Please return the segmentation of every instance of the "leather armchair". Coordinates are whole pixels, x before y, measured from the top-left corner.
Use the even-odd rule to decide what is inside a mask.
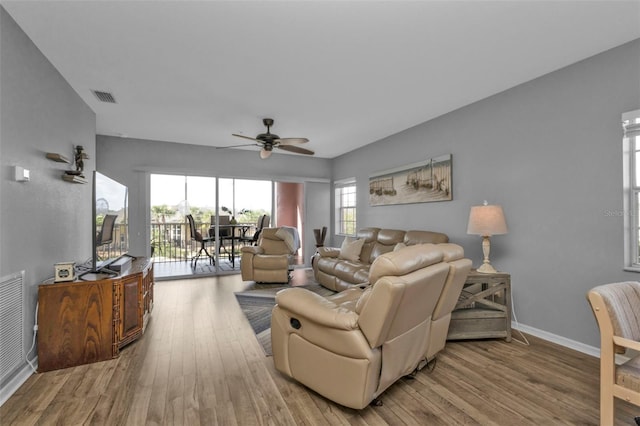
[[[444,261],[446,252],[462,252],[449,243],[445,249],[433,244],[420,244],[381,255],[371,264],[370,277],[371,285],[351,288],[329,297],[324,297],[302,288],[285,289],[277,293],[272,316],[272,345],[275,368],[329,399],[345,406],[357,409],[364,408],[397,380],[422,366],[429,348],[433,314],[441,299],[457,299],[460,289],[448,284],[451,267],[449,262]],[[445,287],[449,291],[458,291],[458,294],[443,294]]]
[[[290,267],[293,263],[293,257],[296,253],[299,247],[299,242],[295,228],[282,227],[278,228],[264,228],[261,233],[257,246],[245,246],[241,248],[241,276],[244,281],[252,281],[270,283],[285,283],[289,281],[289,275]]]

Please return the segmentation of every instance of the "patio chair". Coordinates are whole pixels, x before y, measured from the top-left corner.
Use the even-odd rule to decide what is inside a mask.
[[[228,226],[230,223],[230,219],[229,215],[220,215],[219,218],[219,246],[218,253],[221,254],[223,250],[227,255],[227,257],[231,260],[232,255],[228,249],[226,243],[232,241],[234,229]],[[211,226],[209,230],[209,237],[215,238],[215,216],[211,215]]]
[[[268,228],[270,224],[270,216],[265,214],[258,218],[256,225],[256,229],[253,235],[242,235],[240,238],[240,242],[245,245],[252,245],[254,246],[258,244],[258,241],[263,228]]]
[[[201,233],[196,230],[195,220],[191,214],[187,214],[186,217],[189,224],[191,239],[195,241],[200,244],[200,248],[196,256],[192,257],[192,267],[195,267],[199,258],[202,254],[203,251],[209,259],[211,265],[215,264],[214,258],[207,250],[206,245],[211,243],[215,241],[215,238],[207,237],[203,237]]]

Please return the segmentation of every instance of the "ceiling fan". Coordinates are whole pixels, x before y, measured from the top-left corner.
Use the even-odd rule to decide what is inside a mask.
[[[262,148],[260,152],[260,158],[265,159],[270,157],[274,148],[280,149],[295,153],[309,155],[314,155],[313,151],[297,146],[308,142],[308,138],[280,138],[278,135],[270,133],[270,129],[274,122],[274,120],[270,118],[264,118],[263,123],[267,128],[267,132],[257,135],[255,138],[246,136],[239,134],[231,134],[234,136],[250,140],[256,142],[251,144],[238,145],[219,148],[229,148],[254,145]]]

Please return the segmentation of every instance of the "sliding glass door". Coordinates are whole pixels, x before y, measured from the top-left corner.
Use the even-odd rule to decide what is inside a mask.
[[[259,217],[265,214],[273,217],[273,181],[176,175],[150,174],[150,204],[151,248],[153,260],[157,263],[190,261],[200,249],[201,245],[193,240],[189,231],[186,217],[187,213],[193,216],[197,231],[204,237],[217,237],[216,242],[207,245],[207,250],[216,260],[215,267],[210,265],[206,256],[200,258],[197,269],[205,268],[205,272],[226,269],[239,269],[240,235],[234,235],[233,250],[227,246],[229,241],[227,233],[216,231],[216,223],[234,223],[255,225]],[[243,236],[250,236],[255,228],[247,226],[244,230],[249,232]],[[241,232],[243,228],[236,228],[235,232]],[[226,256],[215,256],[222,252]],[[226,250],[219,250],[223,246]]]
[[[272,189],[273,185],[272,181],[264,180],[232,179],[230,178],[219,178],[219,202],[222,213],[231,215],[238,223],[250,223],[255,224],[261,215],[266,214],[272,217]]]
[[[210,217],[215,214],[216,186],[216,178],[176,175],[170,175],[152,174],[150,178],[150,199],[151,249],[154,262],[163,262],[180,261],[190,259],[196,249],[191,242],[191,237],[186,224],[186,215],[191,214],[194,218],[197,230],[207,238],[209,234]]]

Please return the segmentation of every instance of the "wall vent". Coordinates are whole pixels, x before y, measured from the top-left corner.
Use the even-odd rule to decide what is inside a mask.
[[[0,279],[0,383],[4,381],[8,376],[15,372],[17,368],[23,364],[24,336],[23,294],[25,271],[21,272],[6,276]]]
[[[102,102],[111,103],[116,103],[115,97],[111,93],[103,91],[93,90],[92,89],[92,93],[96,96],[96,98]]]

